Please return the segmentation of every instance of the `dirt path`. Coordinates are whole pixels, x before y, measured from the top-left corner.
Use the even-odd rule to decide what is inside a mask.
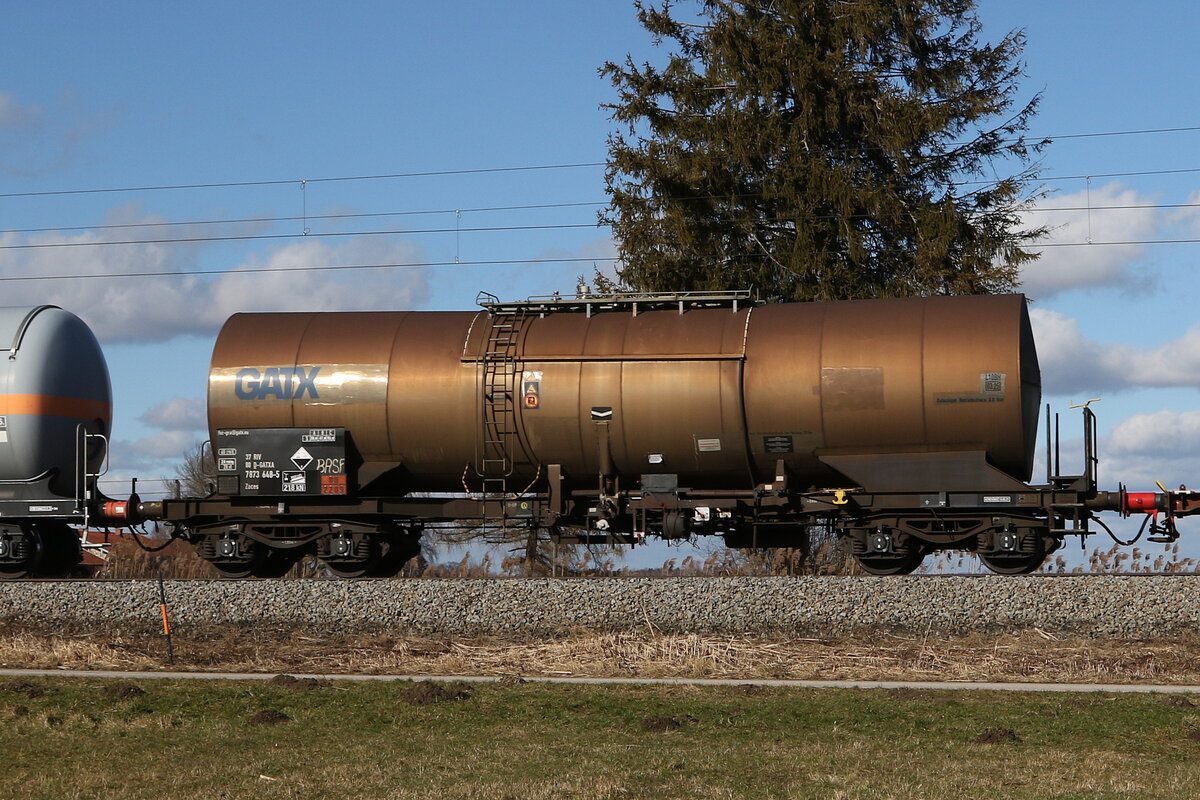
[[[829,681],[807,680],[667,678],[534,677],[467,675],[409,675],[317,674],[296,673],[275,675],[241,672],[118,671],[100,670],[0,669],[0,678],[59,677],[125,680],[186,680],[281,681],[285,679],[301,681],[349,681],[353,682],[406,680],[420,682],[502,683],[506,682],[581,685],[733,686],[783,687],[788,688],[886,690],[896,692],[929,691],[987,691],[1065,693],[1095,692],[1125,694],[1200,694],[1200,685],[1145,684],[975,682],[925,681]]]

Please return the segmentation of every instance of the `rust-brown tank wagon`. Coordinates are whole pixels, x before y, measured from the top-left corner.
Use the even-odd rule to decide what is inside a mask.
[[[144,513],[174,522],[226,575],[276,575],[302,553],[315,552],[338,575],[394,574],[426,524],[452,520],[537,528],[560,541],[636,544],[651,536],[723,535],[730,546],[797,546],[812,525],[832,526],[866,570],[881,573],[911,572],[929,551],[950,548],[970,549],[1000,573],[1031,571],[1071,532],[1085,532],[1095,491],[1093,471],[1030,487],[1040,401],[1040,374],[1025,300],[1020,295],[944,297],[759,305],[743,293],[544,298],[509,304],[487,299],[476,312],[277,313],[235,315],[223,327],[214,349],[209,386],[209,424],[218,468],[215,497],[142,505]]]
[[[674,473],[688,488],[750,488],[773,479],[780,460],[798,482],[821,486],[866,483],[833,468],[830,459],[856,473],[855,456],[913,455],[968,451],[985,454],[989,463],[1019,481],[1030,478],[1041,385],[1029,322],[1021,296],[1008,295],[796,304],[737,308],[531,315],[521,321],[509,391],[514,391],[511,486],[533,479],[543,466],[556,463],[571,484],[595,485],[603,449],[613,474]],[[459,491],[482,479],[475,471],[484,434],[485,370],[492,316],[481,313],[408,312],[238,314],[229,319],[216,341],[209,383],[210,436],[229,428],[345,428],[371,474],[400,467],[411,490]],[[910,474],[885,477],[889,485],[918,479]]]
[[[1078,476],[1050,467],[1045,484],[1030,484],[1040,404],[1040,375],[1025,299],[1019,295],[942,297],[761,305],[742,292],[535,298],[508,304],[486,296],[477,312],[245,313],[230,317],[214,345],[208,396],[214,491],[209,497],[117,502],[103,498],[94,485],[109,421],[107,372],[95,341],[78,320],[55,308],[0,313],[0,339],[11,342],[0,427],[0,577],[62,572],[78,562],[78,547],[63,546],[68,525],[129,526],[144,518],[163,521],[227,577],[282,576],[302,555],[314,555],[339,577],[395,575],[418,550],[419,538],[438,523],[507,527],[569,543],[641,544],[649,535],[672,539],[715,534],[734,547],[801,547],[813,526],[833,531],[865,571],[880,574],[910,573],[931,551],[969,550],[997,573],[1035,571],[1068,535],[1088,536],[1100,510],[1148,514],[1150,541],[1175,541],[1175,517],[1200,512],[1200,495],[1185,490],[1142,493],[1096,491],[1095,416],[1084,408],[1084,466]]]

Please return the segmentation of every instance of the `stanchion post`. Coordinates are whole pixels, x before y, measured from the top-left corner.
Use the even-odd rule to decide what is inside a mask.
[[[168,664],[174,665],[175,661],[174,657],[172,637],[170,626],[164,580],[160,571],[158,574],[158,582],[161,616],[164,636],[167,644]]]

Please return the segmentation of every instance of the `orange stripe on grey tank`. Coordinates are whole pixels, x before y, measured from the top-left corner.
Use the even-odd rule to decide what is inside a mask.
[[[33,394],[0,394],[0,415],[35,415],[52,416],[81,419],[109,419],[111,415],[111,403],[87,399]]]

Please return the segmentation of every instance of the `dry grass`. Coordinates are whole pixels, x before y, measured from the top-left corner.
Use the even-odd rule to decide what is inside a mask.
[[[174,641],[177,668],[224,671],[404,674],[744,678],[886,680],[967,680],[1147,683],[1200,683],[1200,635],[1148,640],[1105,640],[1055,636],[1039,631],[1003,635],[919,636],[880,634],[831,639],[758,636],[668,635],[656,633],[580,633],[545,640],[371,635],[314,636],[303,632],[214,628],[178,632]],[[165,669],[165,643],[160,635],[134,632],[71,634],[12,629],[0,634],[0,665],[11,667],[95,669]]]
[[[95,577],[122,579],[153,578],[159,576],[166,578],[215,578],[219,575],[210,564],[197,556],[191,546],[177,540],[167,544],[165,539],[124,535],[119,537],[109,546],[107,563],[93,569]]]

